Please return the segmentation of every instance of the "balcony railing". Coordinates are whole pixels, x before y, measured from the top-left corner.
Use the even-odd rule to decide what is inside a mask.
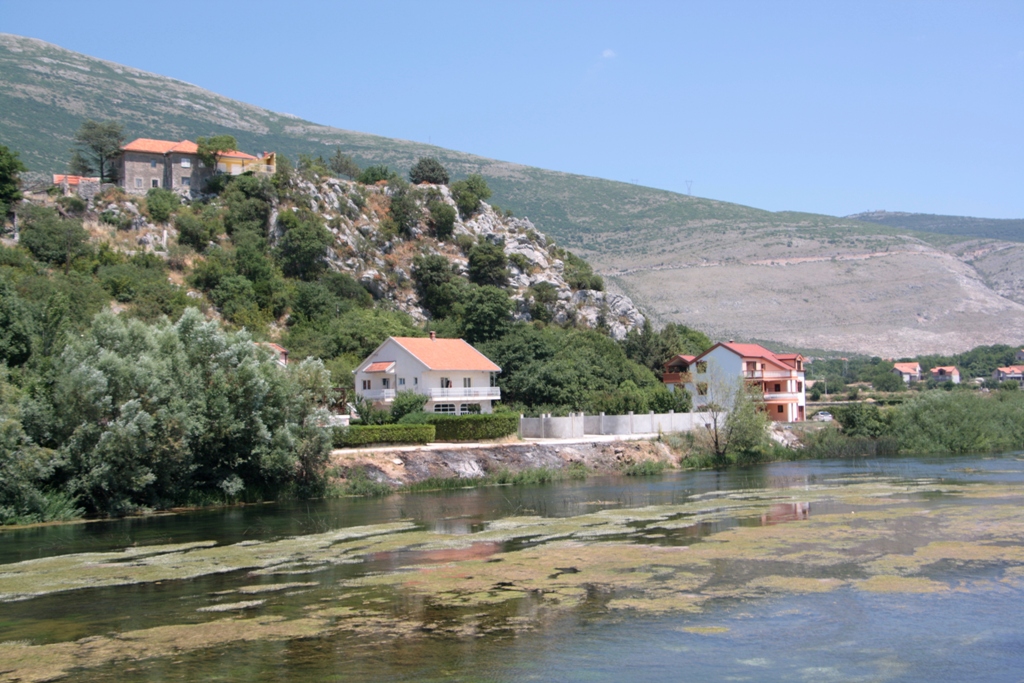
[[[358,395],[368,400],[390,400],[394,398],[397,390],[391,389],[379,389],[377,390],[362,390],[358,392]]]
[[[479,399],[491,399],[498,400],[501,396],[499,387],[473,387],[469,388],[429,388],[428,393],[430,399],[466,399],[470,398]]]
[[[747,370],[743,372],[743,376],[748,379],[773,379],[794,378],[798,377],[796,371],[789,372],[779,371],[753,371]]]
[[[688,372],[665,372],[663,375],[663,382],[666,384],[681,384],[692,383],[692,375]]]
[[[763,397],[765,401],[784,401],[789,402],[794,401],[798,401],[800,396],[799,392],[775,392],[771,393],[765,393]]]

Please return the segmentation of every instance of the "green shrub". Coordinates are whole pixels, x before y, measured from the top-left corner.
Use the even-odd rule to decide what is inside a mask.
[[[414,184],[427,183],[439,185],[446,185],[449,181],[449,176],[448,172],[445,168],[437,159],[430,157],[421,157],[409,172],[409,179]]]
[[[367,168],[360,172],[356,180],[361,184],[370,185],[375,184],[380,181],[385,181],[389,180],[397,175],[385,165],[374,165]]]
[[[403,390],[397,392],[392,402],[391,409],[391,416],[393,421],[397,422],[407,415],[412,413],[421,412],[429,397],[410,390]]]
[[[148,213],[151,219],[157,223],[166,223],[180,203],[180,199],[177,194],[164,188],[152,188],[147,192],[146,199],[146,204]]]
[[[478,174],[472,174],[464,180],[457,181],[450,186],[453,197],[459,210],[463,217],[468,217],[479,209],[481,202],[491,197],[491,191],[483,177]]]
[[[338,448],[355,447],[374,444],[392,443],[424,444],[435,440],[435,429],[433,425],[387,424],[385,425],[357,425],[346,428],[335,428],[333,436],[334,446]]]
[[[474,441],[501,438],[518,432],[519,418],[517,414],[482,414],[458,416],[426,413],[417,414],[413,413],[402,418],[401,425],[420,422],[432,425],[435,429],[435,439],[439,441]]]
[[[448,204],[438,200],[428,203],[428,209],[430,213],[431,224],[434,230],[436,238],[440,240],[448,239],[452,235],[456,216],[456,210]]]
[[[100,214],[99,218],[101,222],[112,226],[120,230],[126,230],[132,227],[133,219],[129,213],[119,213],[112,211],[105,211]]]
[[[668,464],[663,461],[646,460],[627,465],[622,472],[627,476],[652,476],[661,474],[668,468]]]
[[[345,484],[342,490],[344,495],[354,496],[375,497],[384,496],[393,493],[392,487],[385,483],[376,481],[369,478],[364,468],[361,467],[351,468],[347,474]]]
[[[78,216],[84,213],[87,208],[87,203],[81,198],[75,195],[69,195],[57,199],[57,204],[61,206],[67,213]]]

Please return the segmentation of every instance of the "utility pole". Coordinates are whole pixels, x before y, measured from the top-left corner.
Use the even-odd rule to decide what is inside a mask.
[[[687,192],[688,195],[692,196],[692,192],[691,189],[693,182],[693,180],[686,180]]]

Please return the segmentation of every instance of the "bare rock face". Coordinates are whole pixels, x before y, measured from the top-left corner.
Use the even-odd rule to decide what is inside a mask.
[[[452,241],[440,241],[434,238],[426,207],[427,197],[456,207],[448,187],[423,184],[416,187],[422,214],[420,222],[403,235],[397,235],[383,222],[388,215],[388,189],[385,185],[367,186],[340,179],[316,177],[312,180],[298,179],[293,181],[292,194],[297,204],[308,207],[322,217],[335,239],[327,259],[333,269],[350,274],[368,289],[376,299],[386,301],[421,322],[430,317],[419,304],[412,275],[412,261],[419,254],[443,254],[463,276],[469,271],[466,256],[455,242],[466,237],[501,245],[509,259],[508,287],[515,306],[515,320],[530,321],[546,307],[545,318],[557,323],[606,329],[617,339],[623,339],[629,330],[642,324],[645,318],[627,297],[595,290],[573,289],[565,279],[565,252],[552,243],[527,219],[502,215],[485,202],[473,216],[463,219],[457,212]],[[536,286],[547,282],[546,290],[556,292],[538,304]]]

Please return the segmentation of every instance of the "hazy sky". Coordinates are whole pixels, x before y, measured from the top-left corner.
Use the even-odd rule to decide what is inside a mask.
[[[264,2],[60,2],[0,0],[0,31],[39,38],[76,51],[187,81],[236,99],[337,127],[424,142],[504,160],[686,192],[689,179],[693,194],[775,210],[801,210],[841,215],[874,209],[1024,218],[1024,2],[717,2]]]

